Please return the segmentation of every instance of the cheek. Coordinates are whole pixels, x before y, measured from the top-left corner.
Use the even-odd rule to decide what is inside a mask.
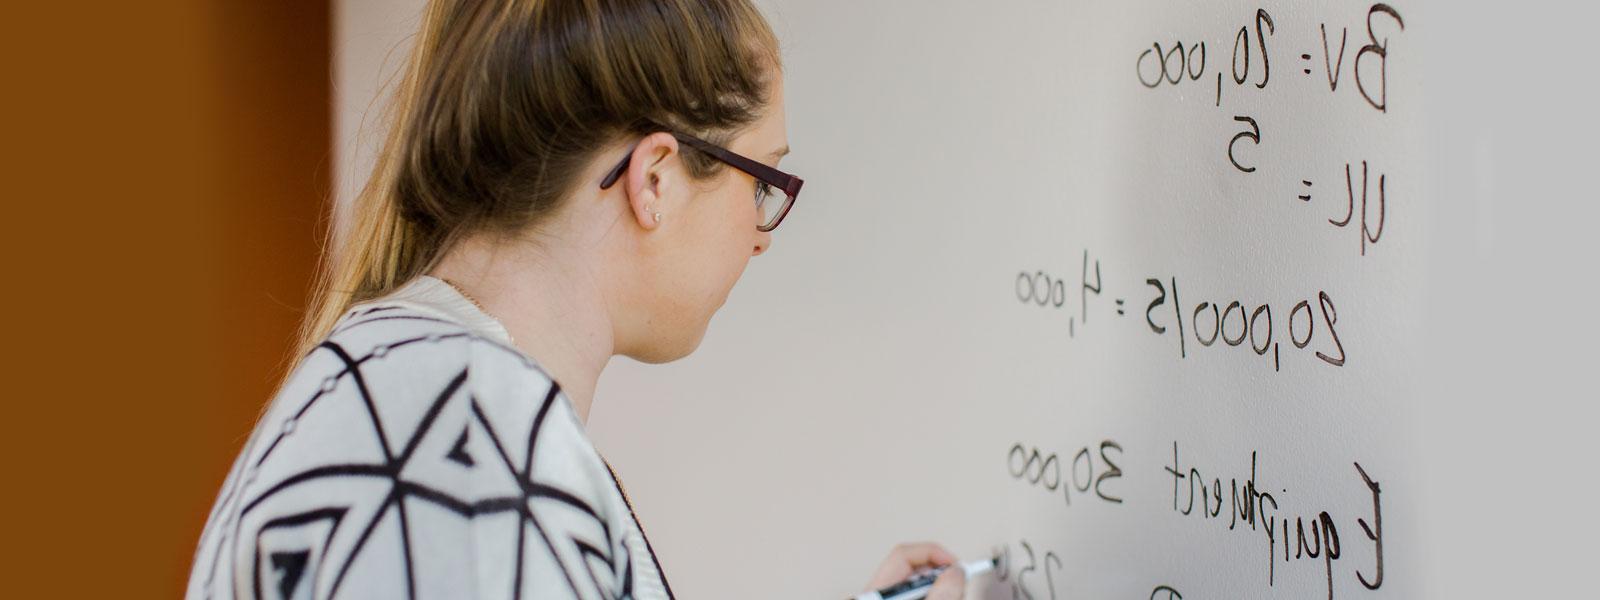
[[[749,258],[753,243],[756,214],[753,198],[754,190],[747,180],[733,180],[704,198],[708,214],[701,215],[709,230],[705,231],[706,251],[715,255],[707,257],[720,263],[736,262],[741,264]]]
[[[706,235],[707,283],[715,289],[709,290],[719,304],[741,275],[752,255],[755,212],[753,201],[747,198],[743,186],[731,184],[716,197],[716,214],[708,219],[708,223],[715,223],[715,231]]]
[[[694,305],[694,311],[706,318],[719,307],[741,275],[750,258],[755,241],[755,208],[752,199],[746,196],[754,192],[736,180],[703,193],[693,200],[696,208],[685,215],[692,221],[684,225],[682,244],[687,247],[689,256],[683,256],[678,269],[687,276],[680,278],[679,298]]]
[[[723,266],[722,271],[732,270],[731,278],[736,279],[751,256],[755,213],[753,200],[749,199],[744,188],[749,186],[731,185],[718,198],[717,216],[713,220],[716,224],[717,230],[707,238],[715,240],[716,263]],[[731,281],[726,284],[731,286]]]

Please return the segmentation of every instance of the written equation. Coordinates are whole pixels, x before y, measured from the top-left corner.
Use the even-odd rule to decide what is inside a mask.
[[[1305,564],[1315,565],[1328,598],[1335,599],[1336,581],[1347,578],[1362,590],[1379,590],[1385,576],[1382,486],[1358,461],[1347,474],[1329,474],[1330,482],[1341,481],[1371,500],[1354,515],[1341,515],[1316,505],[1323,500],[1311,495],[1292,500],[1289,489],[1268,483],[1258,470],[1258,452],[1250,451],[1247,476],[1242,472],[1225,475],[1183,457],[1178,441],[1172,441],[1170,459],[1164,460],[1159,472],[1123,472],[1116,461],[1123,461],[1124,446],[1109,439],[1073,452],[1060,453],[1018,442],[1006,452],[1006,474],[1026,487],[1063,495],[1063,507],[1071,507],[1074,494],[1126,510],[1154,511],[1176,521],[1170,524],[1200,531],[1255,537],[1261,540],[1265,567],[1261,584],[1268,589],[1278,586],[1280,568]],[[1073,574],[1062,575],[1065,566],[1057,552],[1023,540],[996,550],[1002,560],[996,574],[1009,585],[1014,598],[1059,597],[1059,586]],[[1116,489],[1123,477],[1152,477],[1171,481],[1170,506],[1163,498],[1129,499]],[[1151,597],[1182,598],[1180,590],[1165,582],[1153,589]]]
[[[1405,31],[1405,21],[1397,8],[1383,3],[1368,6],[1364,26],[1353,42],[1349,26],[1332,27],[1325,22],[1315,24],[1320,47],[1288,51],[1299,59],[1292,62],[1303,79],[1282,83],[1284,76],[1274,77],[1273,64],[1283,65],[1284,44],[1278,41],[1281,28],[1289,27],[1263,8],[1249,15],[1227,41],[1205,40],[1201,31],[1193,38],[1155,41],[1137,51],[1134,63],[1138,83],[1153,93],[1173,92],[1173,99],[1185,99],[1184,88],[1215,81],[1213,104],[1236,128],[1219,147],[1219,155],[1235,170],[1247,176],[1263,168],[1257,160],[1273,138],[1271,123],[1254,111],[1233,109],[1234,104],[1246,106],[1275,86],[1298,84],[1325,88],[1328,94],[1353,98],[1370,108],[1376,119],[1389,111],[1389,63],[1392,39]],[[1334,162],[1332,172],[1337,193],[1315,194],[1317,177],[1296,176],[1299,186],[1283,195],[1309,207],[1331,198],[1322,210],[1308,209],[1311,217],[1324,226],[1355,231],[1357,253],[1365,257],[1382,239],[1387,212],[1388,168],[1358,156]],[[1212,49],[1232,48],[1228,55],[1211,57]],[[1315,117],[1297,112],[1295,118]],[[1344,137],[1356,132],[1336,131]]]
[[[1339,312],[1334,298],[1327,290],[1309,290],[1302,296],[1277,302],[1246,299],[1213,292],[1184,291],[1177,276],[1163,274],[1124,279],[1109,279],[1102,270],[1100,260],[1084,249],[1078,273],[1063,277],[1046,270],[1018,271],[1012,283],[1015,298],[1020,304],[1066,314],[1065,331],[1069,337],[1075,337],[1092,322],[1115,319],[1133,323],[1132,330],[1172,339],[1176,356],[1186,358],[1199,351],[1225,351],[1259,358],[1275,372],[1282,370],[1286,352],[1301,354],[1324,366],[1344,367],[1350,359],[1339,330]]]

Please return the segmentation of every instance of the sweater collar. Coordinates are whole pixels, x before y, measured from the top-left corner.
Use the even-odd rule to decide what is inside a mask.
[[[501,322],[485,312],[455,288],[441,279],[428,275],[421,275],[396,290],[382,301],[386,303],[401,303],[423,311],[430,312],[463,325],[478,335],[492,339],[508,346],[514,345],[508,331]]]

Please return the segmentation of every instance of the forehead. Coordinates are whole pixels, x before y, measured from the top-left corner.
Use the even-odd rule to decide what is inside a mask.
[[[766,160],[767,154],[787,145],[786,114],[783,80],[781,73],[769,85],[768,101],[760,117],[732,142],[730,149],[760,160]]]

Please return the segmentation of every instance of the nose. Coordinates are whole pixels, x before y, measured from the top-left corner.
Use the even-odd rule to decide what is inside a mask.
[[[758,234],[756,240],[753,250],[752,256],[760,256],[771,246],[772,240],[771,232],[763,232],[758,230]]]

